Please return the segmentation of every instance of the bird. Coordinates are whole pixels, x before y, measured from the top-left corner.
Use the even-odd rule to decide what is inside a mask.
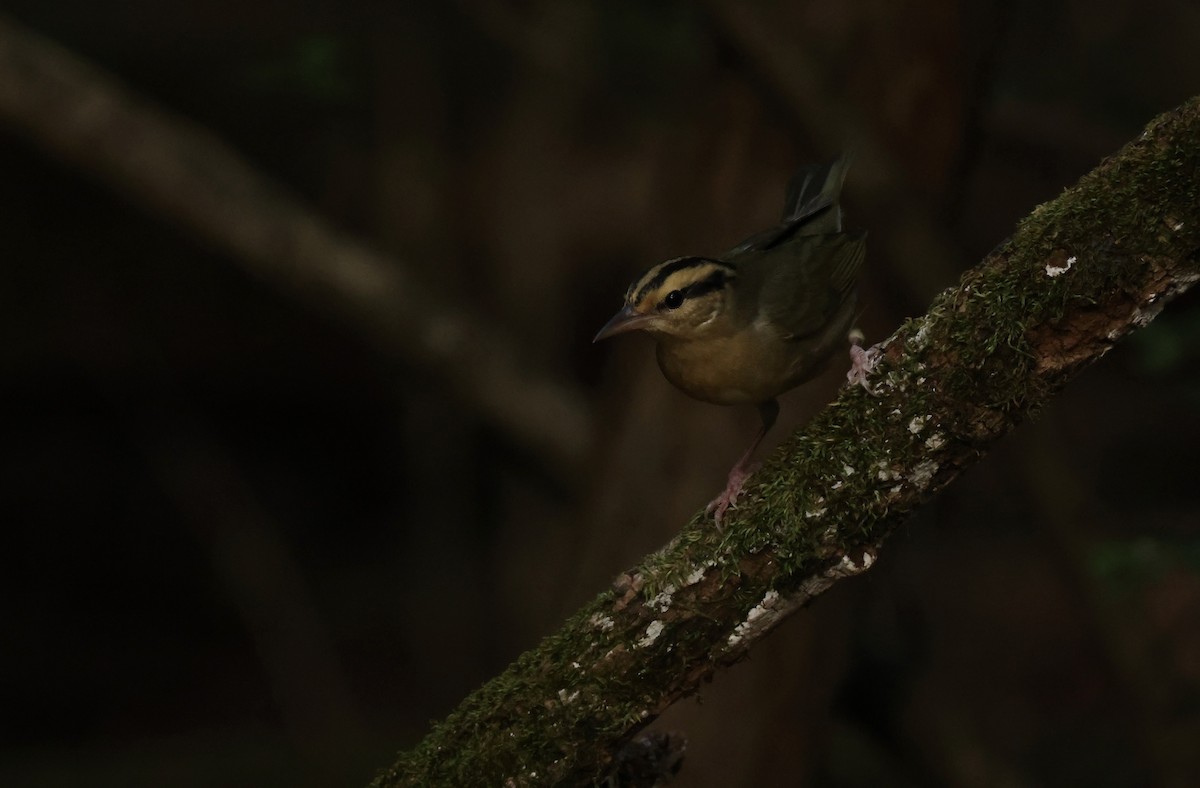
[[[865,257],[866,232],[845,230],[839,199],[851,157],[845,154],[829,162],[801,167],[788,182],[781,222],[752,235],[719,257],[681,256],[653,266],[628,286],[622,308],[596,333],[593,343],[629,331],[642,330],[656,340],[657,363],[668,381],[694,399],[722,406],[755,405],[762,423],[750,446],[730,470],[724,490],[706,507],[719,527],[755,468],[751,458],[779,415],[778,396],[816,377],[828,364],[840,345],[850,337],[852,365],[849,380],[863,383],[871,357],[858,346],[862,334],[850,335],[857,309],[857,277]]]

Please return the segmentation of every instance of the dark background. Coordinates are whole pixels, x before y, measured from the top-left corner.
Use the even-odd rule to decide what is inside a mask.
[[[716,254],[775,219],[790,170],[865,138],[881,155],[851,174],[844,200],[853,224],[870,230],[862,326],[877,341],[1006,237],[1016,222],[1200,88],[1200,9],[1184,1],[680,3],[465,0],[454,2],[8,2],[5,13],[114,74],[140,95],[209,129],[337,226],[388,253],[436,292],[522,344],[528,363],[583,394],[599,435],[582,467],[567,472],[476,414],[436,376],[386,350],[336,310],[298,299],[152,206],[120,195],[96,173],[56,160],[13,125],[0,125],[0,503],[0,784],[123,786],[360,785],[459,701],[673,532],[714,493],[754,430],[755,414],[693,403],[663,381],[644,338],[589,344],[632,278],[656,261],[686,253]],[[690,737],[680,786],[1135,786],[1200,784],[1200,492],[1200,300],[1188,295],[1112,353],[892,538],[870,574],[838,586],[657,725]],[[776,440],[833,397],[842,369],[786,397]]]

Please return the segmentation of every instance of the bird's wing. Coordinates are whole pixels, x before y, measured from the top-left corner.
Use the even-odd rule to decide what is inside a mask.
[[[813,236],[801,236],[784,245],[773,249],[756,262],[761,271],[759,315],[787,337],[800,338],[821,332],[854,295],[856,278],[865,256],[865,232],[853,232]]]

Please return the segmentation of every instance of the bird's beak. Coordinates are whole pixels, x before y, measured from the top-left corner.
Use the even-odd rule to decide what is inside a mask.
[[[640,313],[634,310],[631,305],[626,305],[611,318],[600,330],[593,339],[594,342],[622,333],[643,327],[655,315]]]

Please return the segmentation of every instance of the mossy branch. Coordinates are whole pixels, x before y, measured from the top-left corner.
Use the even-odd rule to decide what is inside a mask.
[[[459,708],[375,781],[375,786],[584,784],[603,777],[620,745],[670,704],[690,694],[721,667],[742,659],[749,647],[787,616],[837,581],[870,568],[885,537],[905,518],[984,454],[991,444],[1045,404],[1069,379],[1105,353],[1119,337],[1149,322],[1166,302],[1200,278],[1200,98],[1154,120],[1141,136],[1050,203],[1038,207],[1003,245],[935,300],[925,317],[909,321],[884,343],[882,360],[871,378],[873,393],[852,387],[788,440],[753,480],[745,500],[720,532],[700,514],[676,538],[567,621],[564,626],[463,702]]]

